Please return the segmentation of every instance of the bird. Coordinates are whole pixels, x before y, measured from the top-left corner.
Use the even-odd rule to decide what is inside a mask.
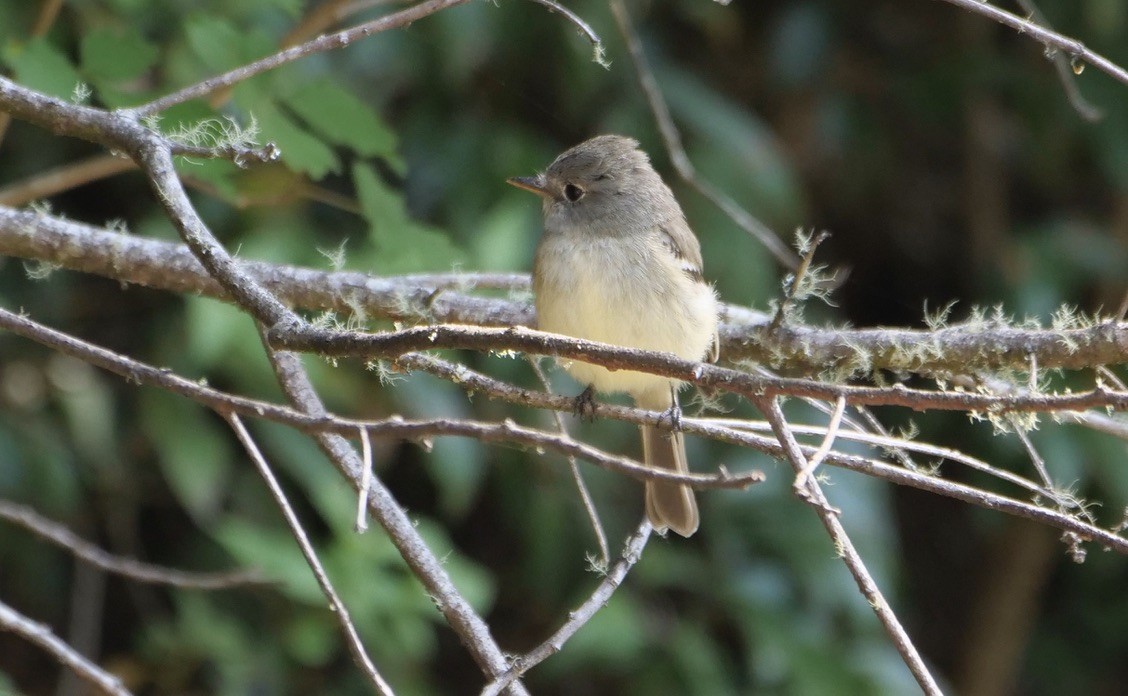
[[[717,359],[718,298],[712,286],[703,279],[701,247],[675,197],[635,139],[619,135],[598,135],[563,152],[542,172],[532,177],[512,177],[506,182],[541,197],[544,227],[534,256],[533,283],[539,330],[637,349],[667,352],[688,360]],[[629,394],[639,408],[667,413],[675,426],[679,412],[677,392],[683,383],[666,377],[630,370],[613,370],[576,360],[565,360],[561,367],[587,387],[576,403],[596,392]],[[693,491],[685,484],[649,479],[645,484],[645,511],[652,526],[661,533],[670,530],[686,538],[694,534],[699,527],[699,512]],[[643,460],[648,467],[682,473],[689,472],[683,436],[677,426],[666,429],[641,425]]]

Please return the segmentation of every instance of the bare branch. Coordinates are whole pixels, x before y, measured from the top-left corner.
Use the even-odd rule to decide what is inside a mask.
[[[567,19],[584,36],[591,42],[593,49],[593,56],[592,60],[605,69],[609,69],[610,65],[605,56],[605,50],[602,40],[594,30],[580,16],[553,0],[531,0],[547,8],[553,13],[558,13]]]
[[[548,639],[536,648],[515,660],[514,666],[483,689],[480,696],[496,696],[515,680],[549,657],[559,652],[565,643],[569,639],[593,618],[596,613],[606,605],[633,565],[639,560],[652,531],[649,521],[645,517],[634,533],[626,540],[621,557],[609,571],[590,597],[578,608],[570,612],[568,620]]]
[[[112,696],[131,696],[130,692],[117,677],[104,670],[80,654],[64,641],[53,633],[49,626],[33,621],[0,600],[0,630],[13,632],[48,652],[56,661],[72,670],[76,675],[98,692]]]
[[[610,562],[610,552],[605,532],[597,510],[579,468],[575,456],[569,456],[568,461],[570,469],[584,508],[587,514],[601,552],[601,562],[605,568]],[[536,357],[529,357],[528,361],[545,391],[551,393],[551,383]],[[561,412],[553,409],[552,414],[558,431],[562,437],[570,437]]]
[[[1070,57],[1070,61],[1077,61],[1076,65],[1091,64],[1124,84],[1128,85],[1128,71],[1099,54],[1090,50],[1081,42],[1053,31],[994,6],[983,0],[942,0],[974,13],[982,15],[1011,28],[1022,34],[1028,35],[1046,47],[1048,56],[1059,50]]]
[[[27,529],[39,537],[63,547],[82,560],[102,570],[145,583],[160,584],[189,589],[213,590],[252,585],[268,585],[272,583],[255,570],[248,570],[208,573],[180,571],[113,555],[86,541],[62,525],[43,517],[30,508],[7,500],[0,500],[0,518]]]
[[[0,189],[0,205],[21,206],[33,201],[43,199],[94,181],[136,168],[136,164],[126,158],[109,155],[97,155],[81,161],[61,166],[39,174],[22,182]]]
[[[195,257],[238,304],[255,318],[269,326],[284,323],[297,325],[303,323],[299,317],[244,271],[215,238],[191,204],[175,169],[170,151],[156,137],[146,137],[130,148],[132,155],[146,175],[157,199]]]
[[[1081,74],[1082,64],[1073,62],[1058,52],[1054,52],[1050,58],[1057,72],[1059,80],[1070,104],[1081,118],[1091,123],[1099,122],[1103,117],[1103,112],[1097,107],[1084,98],[1077,84],[1076,77]],[[1045,17],[1032,0],[1015,0],[1032,21],[1049,29],[1049,24]]]
[[[396,416],[380,421],[361,421],[336,417],[321,409],[316,415],[259,400],[231,395],[82,341],[0,308],[0,328],[4,328],[142,384],[158,386],[201,403],[221,414],[231,413],[283,423],[307,432],[323,434],[353,435],[360,428],[367,429],[372,436],[415,441],[441,436],[457,436],[474,438],[484,442],[512,443],[533,449],[548,449],[589,461],[598,466],[641,480],[662,480],[687,484],[702,489],[741,489],[762,481],[762,473],[755,471],[733,474],[722,472],[716,475],[680,474],[667,470],[657,470],[625,457],[613,455],[581,442],[517,424],[508,419],[500,423],[486,423],[468,420],[432,419],[409,421]],[[656,424],[661,420],[659,412],[639,411],[644,422]],[[348,475],[357,484],[362,477],[359,467]]]
[[[822,491],[816,479],[808,477],[805,482],[807,494],[835,546],[836,551],[843,559],[863,595],[868,601],[886,630],[891,640],[922,689],[926,694],[938,696],[942,693],[917,650],[876,584]],[[768,420],[790,463],[798,475],[807,469],[809,464],[799,444],[790,430],[776,398],[760,400],[759,406]]]
[[[393,692],[371,660],[352,621],[347,607],[337,594],[299,520],[267,462],[237,415],[228,413],[224,416],[266,483],[304,557],[329,603],[330,610],[340,624],[354,661],[360,667],[381,696],[392,696]]]
[[[127,111],[132,116],[137,117],[161,112],[177,104],[204,96],[223,88],[237,84],[254,76],[309,55],[345,47],[353,42],[377,33],[410,25],[414,22],[447,8],[463,4],[469,0],[428,0],[404,10],[331,34],[323,35],[305,43],[284,50],[217,76],[208,79]]]
[[[223,412],[231,411],[250,417],[261,417],[313,431],[319,444],[355,488],[359,488],[362,464],[341,433],[353,434],[358,427],[404,426],[404,422],[386,421],[374,424],[332,417],[316,398],[295,354],[270,351],[276,370],[287,375],[284,383],[289,398],[299,404],[302,411],[297,413],[276,405],[228,395],[90,345],[0,310],[0,326],[143,384],[152,384],[189,397]],[[827,463],[979,506],[1053,526],[1121,553],[1128,553],[1128,540],[1070,515],[876,460],[831,451],[826,458]],[[370,508],[432,595],[445,598],[440,608],[457,631],[473,646],[488,646],[489,632],[454,590],[437,560],[431,555],[406,516],[377,477],[373,477]],[[452,365],[427,356],[402,356],[399,361],[454,381],[465,388],[535,407],[568,410],[573,406],[570,398],[522,389],[493,380],[460,365]],[[683,419],[683,431],[740,446],[749,447],[778,458],[786,456],[778,441],[699,419]],[[641,424],[658,425],[658,418],[650,411],[598,403],[594,414]],[[991,472],[1042,496],[1039,487],[998,469]],[[939,448],[936,456],[957,458],[961,455]],[[504,672],[504,659],[497,650],[497,673]],[[637,473],[642,478],[660,476],[649,470]],[[804,448],[805,456],[812,456],[816,448]],[[961,463],[967,464],[972,460],[962,454]],[[484,651],[481,660],[494,659]],[[434,434],[415,431],[416,437]],[[673,475],[661,478],[681,479]]]
[[[441,562],[429,548],[411,520],[379,477],[373,476],[370,482],[369,509],[376,521],[381,525],[400,554],[487,678],[492,679],[507,669],[505,658],[488,626],[456,588]],[[279,382],[291,403],[304,414],[317,418],[326,416],[327,412],[297,355],[289,352],[270,349],[263,335],[263,343]],[[319,432],[314,434],[315,441],[342,475],[346,477],[355,490],[359,490],[363,463],[347,440],[341,435]],[[509,693],[519,696],[525,696],[527,691],[521,683],[510,685]]]
[[[859,442],[875,449],[891,452],[904,468],[910,471],[930,473],[931,468],[921,468],[905,456],[911,452],[962,465],[1022,488],[1034,497],[1053,497],[1053,491],[1014,473],[992,466],[986,462],[955,449],[894,437],[884,433],[873,433],[860,429],[846,428],[837,430],[835,435],[837,439]],[[766,422],[717,418],[704,419],[685,419],[683,423],[702,423],[724,427],[739,431],[770,432],[772,427]],[[825,444],[829,427],[789,424],[790,429],[796,434],[809,435],[821,435]],[[823,458],[833,455],[833,450],[828,450]],[[814,453],[810,459],[816,459]]]
[[[979,323],[931,329],[839,329],[784,325],[768,334],[768,315],[731,304],[722,307],[721,352],[729,360],[752,360],[792,373],[818,374],[859,365],[896,372],[927,374],[1001,368],[1025,369],[1034,354],[1041,369],[1075,369],[1128,362],[1128,323],[1107,321],[1086,328],[1038,329]],[[536,318],[530,301],[472,296],[465,291],[477,287],[526,292],[529,278],[523,274],[438,274],[380,278],[356,272],[332,272],[239,259],[238,267],[287,304],[313,310],[329,310],[413,322],[463,323],[484,326],[536,325]],[[230,301],[230,297],[182,245],[133,237],[27,210],[0,207],[0,254],[40,260],[126,282],[178,292],[198,293]]]
[[[916,389],[897,384],[887,387],[866,387],[830,384],[812,380],[754,375],[729,368],[677,358],[669,354],[618,347],[519,327],[505,329],[448,325],[434,325],[381,333],[363,333],[310,328],[280,327],[271,332],[271,341],[280,347],[338,357],[393,358],[411,351],[447,348],[487,351],[514,351],[574,359],[614,369],[631,369],[664,376],[703,387],[730,392],[754,400],[779,394],[831,401],[843,396],[850,404],[905,406],[920,410],[953,410],[993,412],[1078,410],[1099,407],[1128,410],[1128,393],[1110,390],[1102,384],[1081,393],[1006,395]],[[1128,346],[1128,324],[1118,327],[1104,325],[1072,334],[1089,343],[1096,335],[1123,335]],[[1058,332],[1054,340],[1062,340],[1064,332]]]
[[[679,131],[674,123],[667,104],[649,66],[624,3],[620,0],[611,0],[610,7],[625,41],[635,67],[639,83],[645,95],[675,169],[682,178],[719,208],[739,226],[762,244],[785,267],[793,270],[798,267],[799,259],[789,247],[766,225],[754,217],[709,182],[700,178],[684,149]]]
[[[798,492],[805,490],[808,479],[828,455],[834,445],[844,413],[846,404],[844,399],[840,397],[835,403],[835,406],[827,426],[823,442],[798,473],[792,487]]]
[[[821,231],[813,236],[809,241],[805,243],[806,249],[802,256],[798,266],[794,271],[788,284],[785,295],[779,302],[778,308],[768,326],[768,334],[773,333],[780,327],[788,313],[789,308],[796,302],[796,298],[804,281],[804,277],[810,269],[815,254],[819,246],[831,236],[829,232]]]
[[[443,321],[492,325],[527,324],[536,322],[530,304],[473,297],[464,292],[474,288],[528,291],[528,274],[420,274],[386,279],[355,272],[332,272],[239,259],[240,266],[287,304],[313,310],[362,311],[367,316],[416,321],[429,315]],[[120,234],[29,210],[15,210],[0,206],[0,254],[46,261],[68,268],[158,289],[200,294],[231,302],[230,296],[208,273],[185,245]]]
[[[373,470],[372,449],[368,430],[360,427],[359,432],[362,445],[361,452],[362,469],[355,524],[356,533],[364,533],[367,529],[367,504],[371,487],[371,481],[374,474]]]

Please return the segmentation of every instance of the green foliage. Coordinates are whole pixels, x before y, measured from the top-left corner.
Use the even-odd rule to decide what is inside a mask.
[[[68,98],[74,93],[76,86],[82,83],[82,78],[65,54],[55,45],[44,39],[36,39],[21,47],[10,48],[5,57],[5,63],[12,69],[15,79],[24,85],[56,97]]]
[[[85,73],[94,80],[111,84],[135,79],[155,64],[159,56],[159,50],[157,46],[149,42],[133,29],[124,31],[108,28],[100,28],[83,37],[80,47],[81,63]]]
[[[411,220],[401,198],[387,186],[370,166],[358,163],[353,169],[353,179],[363,214],[369,225],[369,236],[377,248],[376,269],[385,274],[407,273],[418,271],[446,271],[461,260],[462,254],[445,235],[435,229]]]
[[[397,138],[377,112],[340,85],[327,79],[306,83],[285,97],[285,104],[296,113],[325,140],[350,149],[365,157],[380,157],[386,159],[401,175],[405,166],[397,151]]]

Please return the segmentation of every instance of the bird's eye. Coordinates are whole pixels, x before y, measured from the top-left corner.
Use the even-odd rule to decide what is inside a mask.
[[[579,187],[573,184],[567,184],[564,189],[565,197],[570,201],[575,202],[582,198],[585,192]]]

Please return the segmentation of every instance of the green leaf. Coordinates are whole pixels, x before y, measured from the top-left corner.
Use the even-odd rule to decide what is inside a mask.
[[[281,150],[283,163],[292,170],[303,172],[315,179],[320,179],[330,172],[340,172],[340,162],[332,150],[322,141],[301,128],[288,117],[272,102],[262,101],[251,110],[259,124],[262,142],[273,141]]]
[[[39,38],[28,43],[22,50],[15,53],[8,61],[13,70],[15,79],[24,86],[53,96],[69,99],[74,92],[77,85],[83,83],[83,79],[67,57],[45,39]]]
[[[286,628],[283,638],[290,654],[302,664],[308,666],[324,666],[335,654],[339,647],[338,628],[323,611],[315,614],[306,614],[295,619]]]
[[[259,346],[258,335],[252,320],[234,306],[202,297],[193,297],[186,300],[186,330],[188,337],[184,350],[192,356],[197,367],[203,369],[219,369],[235,358],[249,359],[253,352],[244,349]]]
[[[436,486],[442,511],[454,517],[464,516],[477,499],[486,474],[485,449],[480,441],[469,438],[444,437],[436,439],[431,450],[424,455],[424,463]],[[474,417],[469,402],[464,392],[446,383],[423,376],[417,378],[413,375],[397,384],[396,399],[408,411],[418,404],[427,404],[431,416],[461,419]]]
[[[394,133],[371,107],[337,84],[326,79],[305,84],[284,98],[285,104],[290,108],[316,132],[328,141],[354,149],[359,154],[365,156],[378,156],[399,162],[396,151],[397,141]]]
[[[353,176],[363,215],[368,222],[370,236],[378,250],[376,266],[379,271],[386,274],[426,271],[445,271],[464,258],[463,252],[440,230],[410,220],[402,197],[388,188],[369,165],[358,163],[353,168]]]
[[[159,50],[155,45],[148,42],[134,29],[128,29],[123,31],[105,28],[93,30],[81,40],[80,53],[82,69],[95,83],[128,81],[137,78],[154,64],[159,56]]]
[[[200,15],[190,18],[185,25],[185,31],[188,42],[196,56],[209,69],[217,72],[230,69],[240,64],[243,57],[244,38],[237,28],[228,21],[209,16]]]
[[[180,397],[162,393],[144,392],[144,407],[141,412],[145,427],[158,447],[158,462],[167,482],[177,498],[199,523],[208,523],[220,509],[226,497],[231,471],[232,454],[227,440],[219,436],[213,423],[197,405]]]
[[[232,515],[223,520],[216,533],[216,537],[223,545],[225,549],[243,565],[260,568],[266,577],[277,580],[281,583],[281,591],[291,599],[315,606],[323,606],[325,599],[313,574],[292,535],[281,526],[268,529],[262,524],[249,522]]]

